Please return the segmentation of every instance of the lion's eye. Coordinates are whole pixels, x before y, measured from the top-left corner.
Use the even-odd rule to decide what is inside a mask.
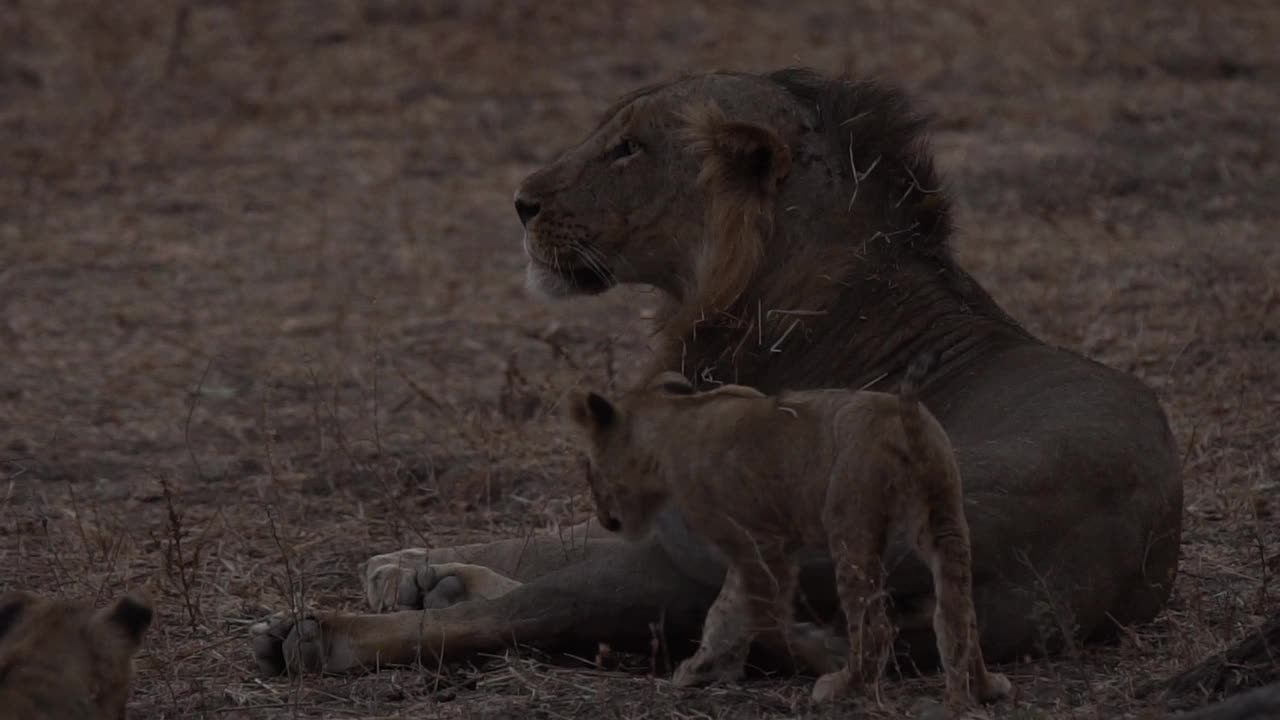
[[[613,162],[630,157],[640,152],[643,148],[640,142],[632,137],[628,136],[623,138],[615,146],[610,149],[606,156],[607,162]]]

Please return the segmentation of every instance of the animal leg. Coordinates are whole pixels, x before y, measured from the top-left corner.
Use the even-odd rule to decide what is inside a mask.
[[[936,511],[929,514],[929,524],[920,535],[921,552],[930,564],[934,580],[936,600],[934,618],[934,630],[946,680],[946,704],[954,711],[961,711],[973,701],[988,702],[1006,696],[1012,687],[1009,681],[1003,674],[988,672],[983,658],[972,593],[972,556],[968,532],[964,517],[958,485],[946,495],[952,495],[942,507],[951,508],[951,513]]]
[[[422,608],[437,609],[456,603],[479,599],[494,599],[522,583],[581,561],[597,547],[621,541],[603,529],[593,520],[553,532],[528,537],[430,550],[413,548],[375,556],[365,563],[363,573],[366,599],[374,612]]]
[[[735,568],[729,568],[717,599],[707,612],[698,649],[694,655],[680,664],[673,676],[673,684],[682,687],[695,686],[723,680],[737,680],[741,676],[752,637],[747,621],[742,572]]]
[[[476,653],[498,651],[517,643],[530,645],[552,652],[563,651],[594,652],[597,643],[606,642],[619,650],[650,651],[656,635],[666,646],[666,652],[677,658],[687,654],[715,590],[681,575],[657,543],[633,544],[599,543],[581,561],[521,584],[492,599],[477,599],[440,609],[364,615],[333,613],[311,615],[304,618],[279,617],[254,627],[253,645],[260,670],[268,674],[314,670],[345,672],[421,662],[431,665]]]
[[[777,557],[750,573],[744,581],[748,616],[761,644],[777,657],[799,662],[807,669],[823,674],[836,671],[843,665],[843,657],[847,652],[847,646],[826,628],[807,623],[797,623],[794,616],[794,600],[798,577],[798,567],[779,552]]]
[[[843,669],[823,675],[814,685],[813,698],[816,702],[827,702],[852,690],[873,684],[878,699],[880,677],[892,647],[894,633],[886,612],[887,596],[883,587],[884,572],[881,562],[884,540],[884,527],[873,519],[868,519],[863,523],[836,523],[830,535],[830,551],[835,564],[837,588],[848,626],[849,648],[847,663]]]

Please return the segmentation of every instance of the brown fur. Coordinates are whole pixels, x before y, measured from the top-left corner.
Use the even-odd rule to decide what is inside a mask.
[[[667,298],[651,372],[677,371],[702,389],[737,382],[774,394],[794,389],[894,387],[912,358],[928,351],[939,359],[919,398],[948,432],[962,473],[984,655],[995,660],[1039,653],[1148,620],[1163,608],[1177,572],[1183,491],[1177,454],[1164,412],[1151,390],[1133,377],[1040,341],[1021,328],[952,258],[950,205],[923,138],[923,122],[894,88],[790,69],[762,74],[715,72],[689,76],[628,95],[574,148],[528,177],[517,190],[530,286],[547,296],[572,297],[603,292],[618,284],[648,284]],[[660,513],[654,535],[642,543],[627,543],[594,524],[534,537],[386,555],[368,565],[365,588],[374,607],[403,609],[387,615],[324,614],[297,625],[284,617],[256,635],[258,659],[268,673],[321,667],[334,671],[499,650],[513,641],[548,649],[592,650],[598,642],[649,653],[656,623],[673,658],[690,649],[724,576],[724,564],[673,509]],[[891,612],[904,662],[930,668],[936,661],[932,573],[895,539],[888,551]],[[418,581],[434,563],[481,565],[520,582],[508,592],[439,609],[419,610],[435,591]],[[799,582],[812,613],[823,618],[836,611],[830,558],[805,557]],[[790,164],[742,163],[739,138],[786,146]],[[720,112],[690,127],[689,116],[709,104]],[[745,208],[742,219],[712,208]]]
[[[676,324],[683,327],[695,312],[702,317],[724,311],[736,301],[757,271],[774,227],[774,209],[778,185],[790,171],[791,157],[789,148],[774,132],[750,124],[729,122],[717,105],[709,103],[691,108],[684,116],[691,150],[704,161],[697,182],[707,199],[707,228],[691,295],[694,299],[682,308],[686,320]]]
[[[152,610],[144,599],[126,596],[99,610],[81,602],[46,599],[26,592],[13,591],[0,595],[0,720],[124,720],[133,672],[133,659],[152,620]]]
[[[680,377],[662,373],[647,389],[626,395],[616,404],[594,393],[578,393],[570,404],[571,416],[586,438],[592,463],[591,488],[602,524],[636,540],[651,531],[657,512],[672,502],[694,529],[720,552],[730,566],[719,597],[709,610],[699,651],[676,670],[676,684],[689,685],[741,675],[749,644],[758,634],[790,648],[825,673],[814,687],[814,699],[825,701],[880,678],[893,636],[884,605],[882,555],[891,531],[903,530],[932,571],[937,601],[934,623],[946,675],[948,706],[960,710],[971,698],[984,701],[1006,696],[1010,685],[1005,677],[987,672],[979,646],[972,597],[969,533],[963,510],[959,472],[946,433],[915,397],[924,362],[919,362],[904,381],[900,396],[871,392],[815,390],[768,396],[734,385],[699,394],[670,391]],[[847,622],[850,646],[844,669],[835,669],[809,635],[797,633],[792,614],[797,573],[796,552],[809,546],[827,546],[836,565],[837,584]]]

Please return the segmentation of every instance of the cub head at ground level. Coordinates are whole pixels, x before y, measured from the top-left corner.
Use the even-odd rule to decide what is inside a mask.
[[[133,661],[154,614],[148,602],[137,596],[124,596],[106,607],[96,610],[86,602],[47,599],[27,592],[11,591],[0,594],[0,720],[124,720],[133,672]]]
[[[662,421],[663,413],[679,412],[682,405],[714,403],[725,398],[761,399],[766,396],[753,388],[727,384],[713,391],[697,392],[683,375],[673,372],[658,373],[642,387],[613,401],[595,392],[575,392],[568,403],[570,419],[584,437],[589,454],[587,474],[600,523],[606,529],[634,541],[650,533],[657,515],[671,498],[671,489],[654,449],[688,447],[695,453],[706,449],[695,439],[665,437],[668,430]],[[739,407],[726,403],[717,415],[734,415]],[[732,417],[723,417],[723,422],[732,422]]]

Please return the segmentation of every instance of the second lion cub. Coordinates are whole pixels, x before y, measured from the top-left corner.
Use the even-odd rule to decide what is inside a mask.
[[[571,399],[570,417],[586,438],[590,457],[590,481],[600,523],[634,541],[645,537],[662,507],[673,501],[690,528],[719,550],[729,567],[721,592],[708,613],[698,651],[678,667],[674,679],[680,686],[740,677],[750,643],[756,639],[788,650],[823,673],[812,690],[815,700],[826,701],[880,677],[894,637],[884,607],[881,560],[890,530],[903,529],[932,571],[936,600],[934,625],[946,679],[947,706],[956,707],[1003,697],[1011,687],[1005,676],[987,672],[979,646],[971,589],[971,556],[959,474],[947,434],[916,398],[916,388],[928,364],[921,359],[909,368],[900,394],[828,390],[792,392],[770,397],[748,387],[729,385],[698,394],[678,373],[661,373],[645,387],[614,402],[594,393],[578,393]],[[849,652],[845,665],[792,619],[797,550],[826,546],[835,564],[837,587],[849,628]]]

